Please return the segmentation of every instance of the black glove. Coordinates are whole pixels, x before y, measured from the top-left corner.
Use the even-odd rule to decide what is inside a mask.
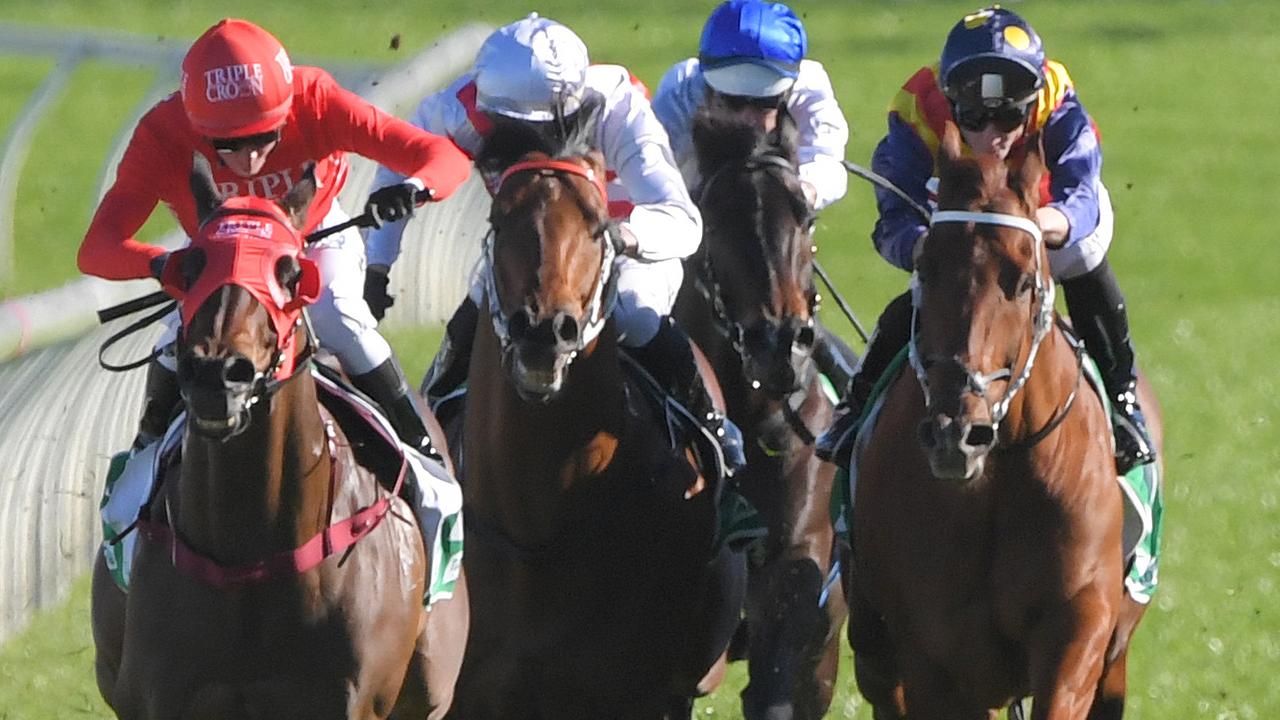
[[[388,308],[394,305],[394,297],[387,292],[389,277],[388,278],[389,268],[382,265],[370,265],[366,270],[363,296],[376,320],[382,321]]]
[[[624,229],[618,220],[610,219],[607,224],[604,231],[606,239],[611,243],[617,255],[635,257],[638,251],[638,246],[632,234]]]
[[[398,221],[411,216],[417,203],[418,188],[414,185],[409,183],[401,183],[393,185],[389,185],[374,191],[369,197],[365,211],[373,217],[378,227],[385,223]]]

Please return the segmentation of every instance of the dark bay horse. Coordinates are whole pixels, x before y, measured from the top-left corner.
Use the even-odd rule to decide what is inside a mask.
[[[824,715],[831,701],[838,664],[839,634],[846,612],[834,549],[836,540],[829,508],[835,468],[814,456],[814,435],[829,423],[834,406],[823,389],[813,356],[819,332],[813,270],[813,216],[802,192],[796,168],[794,122],[784,114],[776,131],[767,133],[751,125],[715,119],[704,113],[696,117],[693,134],[703,184],[698,203],[704,222],[703,245],[691,259],[674,315],[710,358],[724,392],[730,417],[744,431],[748,465],[734,477],[739,489],[761,515],[768,532],[761,553],[753,553],[746,617],[749,682],[742,695],[745,718],[817,718]]]
[[[583,150],[553,158],[536,151],[507,168],[497,183],[485,252],[485,295],[470,364],[461,461],[468,537],[466,560],[474,623],[457,689],[453,715],[467,719],[689,718],[692,696],[712,689],[723,673],[723,654],[739,612],[743,571],[740,555],[715,547],[717,482],[700,476],[689,453],[671,450],[666,424],[623,370],[612,312],[615,249],[606,239],[605,169],[599,152]]]
[[[1117,482],[1108,415],[1098,395],[1084,382],[1077,347],[1057,324],[1045,246],[1033,218],[1043,163],[1034,150],[1016,170],[995,159],[962,157],[958,131],[948,126],[939,162],[939,206],[917,264],[915,305],[918,321],[910,346],[912,372],[904,372],[889,386],[874,424],[855,449],[856,475],[853,514],[855,570],[849,583],[851,637],[860,689],[873,705],[875,717],[952,720],[990,718],[1017,697],[1033,696],[1033,719],[1120,718],[1123,709],[1127,644],[1145,607],[1125,594],[1121,491]],[[1163,444],[1157,405],[1145,382],[1142,389],[1157,444]]]
[[[313,345],[301,312],[320,292],[319,268],[301,255],[302,241],[296,230],[316,189],[310,176],[293,188],[280,207],[259,198],[218,198],[205,163],[192,180],[204,221],[196,239],[166,265],[165,287],[183,301],[178,373],[187,419],[179,453],[169,456],[136,528],[139,536],[127,595],[117,587],[100,555],[94,568],[92,610],[99,688],[120,718],[439,718],[448,710],[464,647],[468,615],[465,581],[459,580],[455,595],[424,608],[423,596],[430,568],[413,511],[378,482],[374,469],[403,479],[404,461],[398,453],[372,455],[369,447],[390,448],[346,433],[322,405],[309,361]]]

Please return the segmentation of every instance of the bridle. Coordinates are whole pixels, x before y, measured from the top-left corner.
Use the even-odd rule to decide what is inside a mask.
[[[1008,227],[1024,231],[1033,237],[1035,263],[1034,276],[1034,290],[1039,300],[1035,308],[1031,342],[1025,362],[1016,377],[1011,366],[985,374],[972,370],[960,357],[933,355],[921,357],[916,334],[916,322],[919,311],[920,297],[918,276],[912,275],[912,324],[909,345],[909,360],[915,372],[927,407],[931,403],[926,371],[935,364],[946,363],[957,365],[966,378],[965,389],[984,399],[992,382],[1009,379],[1010,383],[1005,395],[990,406],[992,431],[998,431],[1001,422],[1007,414],[1012,400],[1028,381],[1041,343],[1053,327],[1055,286],[1051,278],[1046,281],[1042,268],[1044,263],[1042,234],[1035,222],[1025,217],[1003,213],[947,210],[934,212],[930,222],[931,226],[948,223],[969,223]],[[1074,391],[1067,404],[1067,410],[1075,396]]]
[[[602,255],[598,278],[590,301],[585,310],[587,320],[576,344],[569,357],[570,362],[601,333],[612,311],[616,300],[616,276],[613,272],[613,264],[617,255],[614,247],[606,238],[607,220],[593,230],[593,239],[602,242]],[[533,172],[543,177],[560,179],[573,195],[585,212],[590,209],[574,184],[568,181],[567,174],[587,179],[598,192],[603,205],[607,207],[607,192],[604,178],[593,169],[567,160],[542,159],[518,162],[508,167],[501,175],[494,191],[495,198],[505,182],[514,175]],[[495,267],[495,254],[496,232],[492,224],[484,242],[484,263],[483,277],[484,291],[488,299],[492,324],[504,355],[509,351],[512,341],[510,326],[511,318],[503,314],[499,300]]]
[[[717,278],[708,252],[704,249],[696,282],[698,291],[711,305],[714,324],[718,332],[729,341],[745,367],[747,356],[744,339],[746,329],[730,316],[723,300],[720,283]],[[798,170],[787,158],[772,154],[761,153],[752,155],[741,161],[723,165],[704,182],[698,196],[697,205],[702,208],[711,187],[731,170],[744,170],[751,173],[766,172],[771,169],[778,169],[793,177],[798,177]],[[813,330],[819,306],[818,297],[815,292],[809,299],[809,316],[805,328]],[[804,218],[804,223],[811,233],[813,218]],[[753,389],[759,389],[759,381],[753,380]]]

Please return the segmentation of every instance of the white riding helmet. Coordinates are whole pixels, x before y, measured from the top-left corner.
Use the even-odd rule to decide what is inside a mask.
[[[586,46],[580,38],[566,26],[534,14],[496,30],[484,42],[475,60],[476,103],[479,109],[522,120],[545,121],[554,119],[557,105],[565,116],[570,115],[580,107],[584,92],[585,73],[589,63]]]

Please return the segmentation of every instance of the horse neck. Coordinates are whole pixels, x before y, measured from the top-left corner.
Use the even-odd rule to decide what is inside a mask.
[[[552,525],[556,520],[559,501],[576,481],[589,474],[580,464],[588,447],[608,436],[624,444],[628,410],[614,324],[611,320],[599,335],[591,352],[579,354],[570,367],[564,390],[554,401],[545,404],[523,400],[517,393],[502,363],[498,341],[488,323],[483,323],[477,334],[469,378],[464,446],[467,500],[483,514],[512,516],[516,514],[529,519],[525,524]]]
[[[255,404],[247,429],[224,442],[206,439],[188,431],[185,438],[178,491],[171,521],[191,545],[225,562],[252,561],[271,551],[295,548],[327,525],[331,470],[327,438],[317,399],[314,380],[306,369],[297,372],[270,396]]]

